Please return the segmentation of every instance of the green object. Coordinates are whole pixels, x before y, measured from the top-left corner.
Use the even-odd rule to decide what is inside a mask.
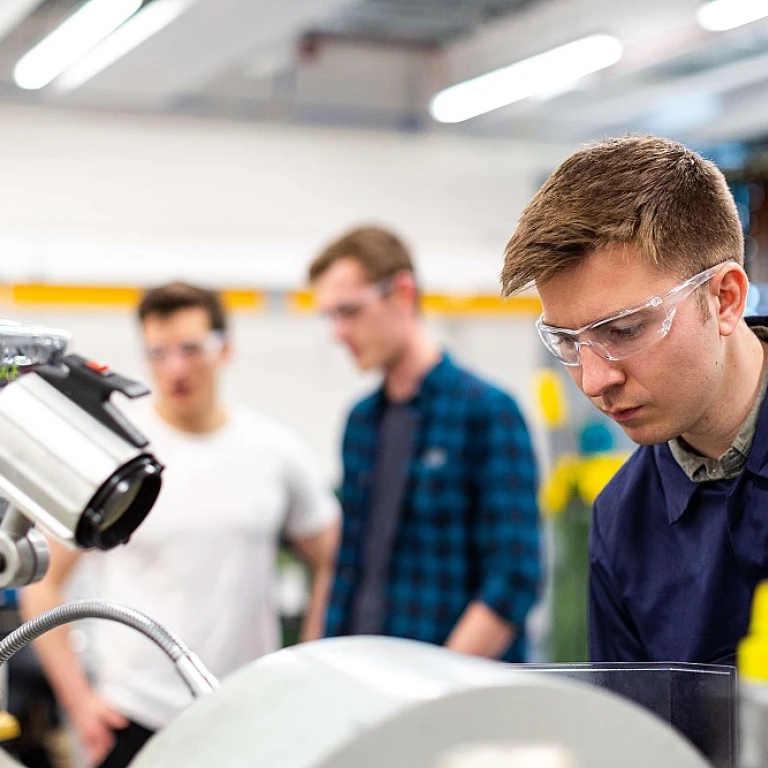
[[[282,647],[292,646],[299,642],[304,619],[304,614],[298,615],[286,615],[280,614],[280,620],[282,643]],[[278,572],[282,567],[298,565],[308,571],[304,563],[299,557],[295,555],[290,546],[286,544],[281,546],[278,551],[277,562]]]
[[[588,541],[590,521],[590,510],[574,495],[563,514],[553,520],[554,556],[552,607],[552,630],[550,644],[550,654],[552,662],[576,662],[588,660],[587,598],[588,588]]]
[[[5,363],[0,366],[0,380],[6,381],[10,381],[14,380],[18,377],[19,371],[19,365]]]

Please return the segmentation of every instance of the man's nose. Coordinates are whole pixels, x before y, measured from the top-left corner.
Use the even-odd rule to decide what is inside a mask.
[[[185,371],[188,366],[188,361],[182,353],[175,350],[166,355],[163,367],[167,373],[176,374]]]
[[[333,317],[331,321],[332,325],[332,334],[334,339],[338,342],[342,342],[347,341],[348,335],[348,325],[343,318],[337,317]]]
[[[580,370],[580,379],[577,383],[584,394],[591,398],[601,397],[608,390],[626,382],[626,376],[619,362],[607,360],[589,346],[583,344],[580,348],[581,365]]]

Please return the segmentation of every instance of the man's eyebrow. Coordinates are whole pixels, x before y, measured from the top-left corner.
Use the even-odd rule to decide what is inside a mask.
[[[551,323],[543,316],[543,323],[549,327],[558,328],[565,330],[578,330],[614,318],[626,311],[633,310],[640,311],[647,308],[646,304],[653,299],[655,294],[640,301],[617,308],[609,312],[603,314],[597,318],[573,327],[562,325],[558,325]]]

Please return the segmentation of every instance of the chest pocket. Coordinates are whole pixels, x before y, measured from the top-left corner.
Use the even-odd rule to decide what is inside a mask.
[[[448,519],[463,513],[466,505],[466,464],[457,460],[448,450],[441,447],[432,447],[425,450],[414,463],[411,474],[412,503],[411,508],[412,514],[420,518],[439,519]]]

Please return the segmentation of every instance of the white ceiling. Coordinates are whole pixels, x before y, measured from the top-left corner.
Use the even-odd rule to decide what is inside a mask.
[[[35,92],[19,91],[12,82],[12,66],[24,52],[81,4],[82,0],[1,0],[0,29],[9,29],[0,42],[0,100],[76,108],[183,113],[251,120],[472,134],[578,142],[617,132],[644,130],[670,135],[703,147],[722,142],[760,142],[768,136],[768,21],[762,21],[725,33],[707,33],[694,22],[698,0],[308,0],[194,0],[178,19],[77,90],[63,95],[51,87]],[[579,89],[545,100],[530,99],[459,125],[439,126],[427,114],[428,98],[445,86],[594,32],[612,33],[624,42],[625,55],[617,65],[581,83]]]

